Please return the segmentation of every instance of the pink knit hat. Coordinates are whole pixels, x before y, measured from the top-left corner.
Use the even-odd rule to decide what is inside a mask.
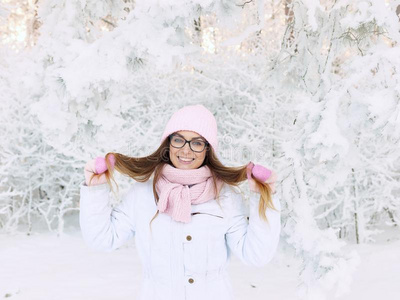
[[[197,133],[206,139],[208,143],[212,146],[215,153],[218,147],[217,130],[217,123],[215,118],[211,112],[206,108],[202,105],[198,105],[194,105],[186,106],[182,108],[175,112],[169,120],[166,126],[163,134],[161,139],[161,143],[171,134],[178,131],[184,130],[193,131]]]

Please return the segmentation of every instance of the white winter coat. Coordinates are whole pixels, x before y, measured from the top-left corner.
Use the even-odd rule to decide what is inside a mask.
[[[271,260],[276,250],[280,233],[280,205],[277,199],[272,200],[278,211],[267,210],[268,223],[259,218],[258,205],[260,195],[252,192],[250,198],[249,222],[247,219],[245,206],[240,192],[225,183],[220,195],[221,208],[215,200],[192,206],[192,221],[186,224],[172,220],[170,216],[160,213],[152,223],[152,234],[150,230],[149,223],[157,210],[152,189],[152,179],[145,183],[134,182],[120,203],[112,209],[109,203],[109,188],[107,184],[87,187],[83,181],[80,187],[80,224],[84,240],[91,248],[106,251],[111,251],[119,247],[134,236],[137,250],[143,265],[143,280],[138,300],[234,300],[232,287],[226,269],[229,257],[233,252],[245,265],[262,266]]]

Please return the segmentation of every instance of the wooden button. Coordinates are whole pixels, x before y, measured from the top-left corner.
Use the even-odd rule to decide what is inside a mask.
[[[188,282],[191,284],[194,283],[194,279],[193,278],[189,278]]]
[[[193,238],[189,235],[186,237],[187,241],[191,241],[192,239]]]

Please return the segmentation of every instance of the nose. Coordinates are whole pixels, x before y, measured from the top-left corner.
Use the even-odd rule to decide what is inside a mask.
[[[191,151],[189,143],[186,143],[182,149],[183,152],[186,153],[190,153],[192,150]]]

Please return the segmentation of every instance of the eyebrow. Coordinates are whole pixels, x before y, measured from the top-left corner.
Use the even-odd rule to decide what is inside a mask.
[[[174,133],[174,135],[177,135],[183,138],[186,138],[184,136],[178,133]],[[192,139],[192,140],[196,139],[200,139],[205,140],[201,137],[195,137],[193,138]]]

